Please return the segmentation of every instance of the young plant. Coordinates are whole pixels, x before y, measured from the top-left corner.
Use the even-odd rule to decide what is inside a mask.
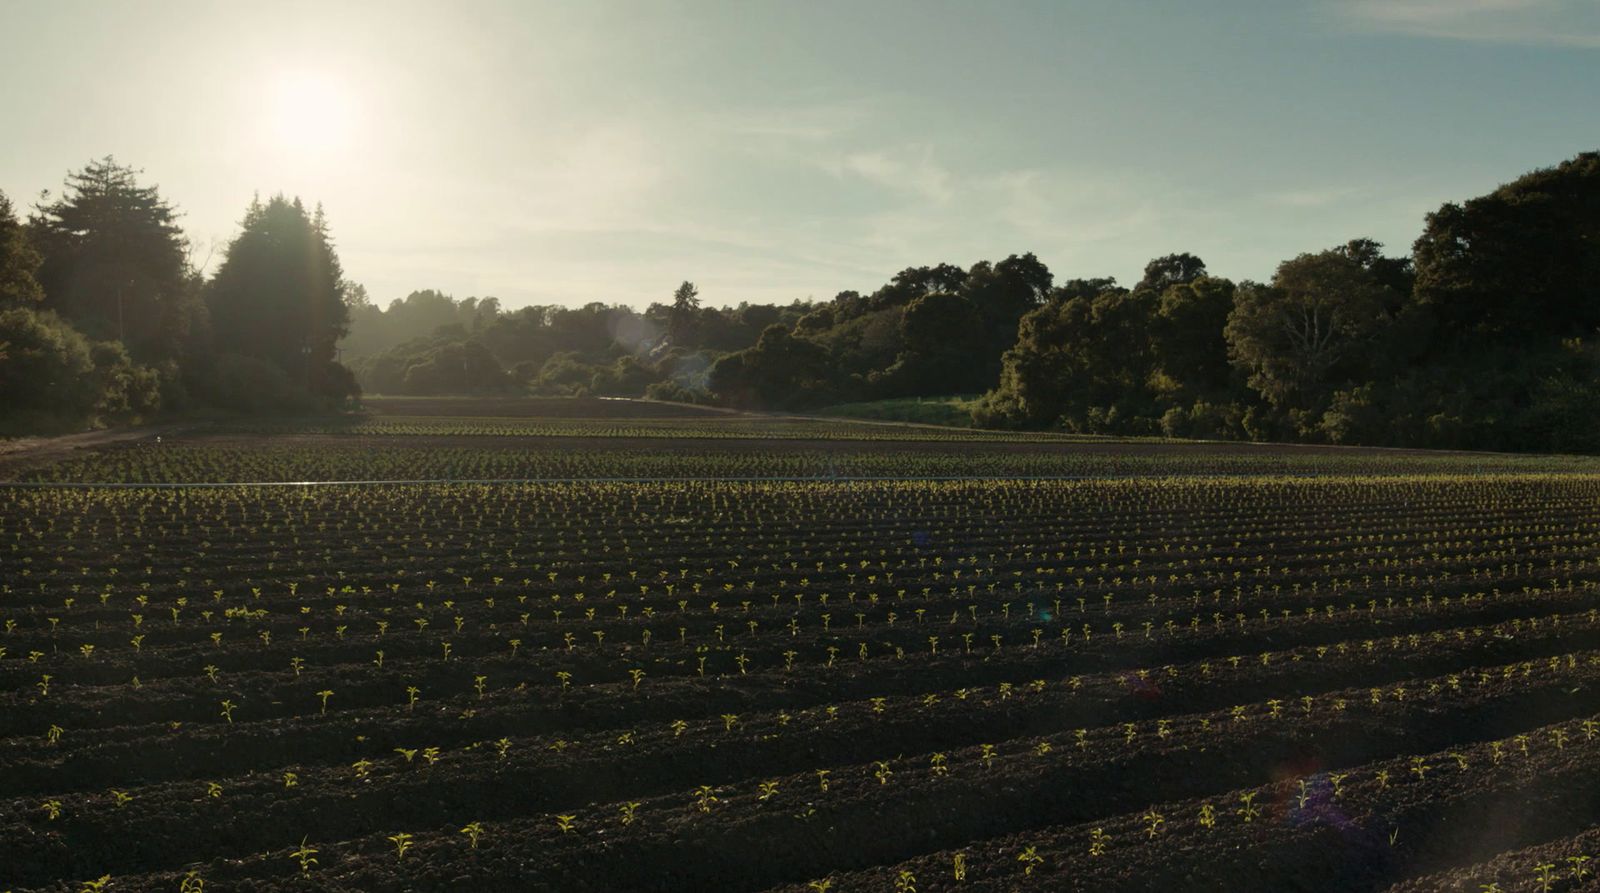
[[[310,866],[317,864],[316,854],[318,850],[307,845],[306,838],[303,837],[301,845],[289,855],[291,859],[296,859],[303,874],[308,874]]]
[[[712,810],[713,805],[721,801],[713,793],[713,788],[708,785],[702,785],[695,790],[696,807],[701,813],[709,814]]]
[[[387,838],[393,843],[396,849],[397,857],[397,861],[403,860],[406,854],[411,847],[412,835],[405,832],[400,832]]]
[[[1234,811],[1248,824],[1260,815],[1260,809],[1253,804],[1258,792],[1251,792],[1240,793],[1241,807]]]
[[[469,840],[471,849],[476,850],[478,847],[479,841],[484,829],[481,822],[474,821],[462,828],[459,833],[467,836]]]

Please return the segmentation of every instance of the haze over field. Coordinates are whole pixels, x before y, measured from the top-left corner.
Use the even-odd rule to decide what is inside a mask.
[[[1600,6],[1584,0],[1263,0],[1033,3],[814,3],[132,4],[11,1],[0,6],[12,87],[0,93],[0,117],[11,137],[0,157],[0,187],[23,207],[44,187],[59,193],[64,171],[109,153],[136,167],[185,213],[181,223],[214,269],[253,193],[313,196],[326,206],[346,272],[381,304],[427,286],[455,295],[499,295],[503,305],[659,302],[674,282],[693,277],[708,305],[826,299],[936,259],[961,265],[1031,249],[1063,276],[1112,276],[1131,284],[1150,256],[1193,251],[1219,276],[1267,280],[1280,260],[1361,234],[1395,248],[1411,244],[1426,212],[1595,145],[1595,84],[1600,83]]]

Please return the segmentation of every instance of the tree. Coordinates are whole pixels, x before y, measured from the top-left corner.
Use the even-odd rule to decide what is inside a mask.
[[[1377,336],[1390,320],[1385,308],[1396,303],[1392,292],[1357,261],[1337,250],[1306,254],[1280,264],[1270,287],[1246,283],[1238,288],[1225,330],[1231,362],[1249,375],[1248,384],[1276,408],[1319,414],[1335,386],[1370,378],[1365,365]]]
[[[668,337],[673,346],[687,346],[693,331],[696,314],[700,306],[698,291],[692,282],[685,281],[675,290],[669,317]]]
[[[1156,323],[1152,331],[1154,361],[1164,384],[1197,397],[1223,397],[1230,388],[1233,373],[1223,332],[1233,306],[1236,288],[1234,282],[1218,277],[1202,276],[1194,280],[1174,282],[1160,293],[1156,310]]]
[[[1549,340],[1592,334],[1600,322],[1600,300],[1594,286],[1600,279],[1600,152],[1586,152],[1554,168],[1534,171],[1484,196],[1459,204],[1448,203],[1428,216],[1424,232],[1413,246],[1416,268],[1416,298],[1437,316],[1443,335],[1469,335],[1479,341],[1497,338],[1537,338]]]
[[[107,156],[68,176],[63,197],[40,206],[30,221],[43,261],[38,277],[46,295],[45,306],[61,314],[92,338],[121,340],[137,360],[152,362],[175,358],[193,325],[198,306],[188,275],[187,254],[188,244],[177,222],[178,212],[162,198],[156,186],[139,186],[138,171]]]
[[[985,380],[988,364],[983,352],[984,334],[981,315],[967,298],[956,294],[933,292],[916,298],[904,309],[900,322],[903,349],[894,364],[880,374],[888,396],[933,396],[981,390],[991,382]]]
[[[27,231],[18,220],[8,197],[0,191],[0,310],[10,306],[35,306],[42,300],[45,294],[35,276],[42,259],[31,243]]]
[[[230,244],[207,293],[218,350],[263,360],[276,366],[304,391],[323,399],[337,401],[354,394],[354,378],[335,361],[335,345],[348,329],[349,309],[344,299],[342,272],[321,208],[309,215],[298,199],[291,201],[279,194],[263,205],[258,199],[248,207],[239,234]]]
[[[967,272],[960,267],[946,263],[933,266],[909,267],[896,274],[891,281],[864,299],[852,291],[842,292],[835,297],[835,305],[848,311],[842,317],[895,306],[903,306],[920,296],[935,292],[959,292],[966,280]]]
[[[1002,353],[1016,341],[1018,324],[1022,316],[1046,301],[1052,287],[1053,276],[1048,268],[1031,253],[1012,255],[997,263],[982,261],[975,263],[962,283],[960,291],[980,313],[985,338],[979,343],[985,385],[993,384],[1000,371]]]
[[[1198,257],[1187,252],[1168,255],[1151,260],[1144,269],[1143,277],[1133,290],[1137,291],[1148,290],[1161,294],[1174,285],[1189,283],[1206,275],[1206,264]]]
[[[1390,289],[1396,297],[1404,301],[1412,297],[1415,281],[1415,272],[1411,257],[1389,258],[1382,254],[1383,244],[1367,238],[1357,238],[1334,250],[1356,262],[1373,275],[1376,280]]]
[[[824,404],[833,398],[833,372],[826,350],[805,338],[795,336],[783,325],[773,325],[766,329],[752,348],[723,356],[711,367],[708,383],[710,389],[720,400],[737,405],[781,407]]]
[[[1042,306],[1021,318],[1016,344],[1005,353],[998,388],[986,394],[976,413],[984,423],[1030,427],[1058,424],[1070,429],[1100,433],[1143,433],[1141,427],[1153,429],[1155,413],[1147,390],[1156,299],[1153,293],[1109,288],[1091,297],[1079,296]]]

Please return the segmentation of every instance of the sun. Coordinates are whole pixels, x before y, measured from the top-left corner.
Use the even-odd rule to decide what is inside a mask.
[[[311,71],[282,72],[273,79],[267,105],[266,129],[268,137],[280,150],[300,156],[317,158],[335,155],[348,147],[354,134],[358,109],[348,84],[328,74]]]

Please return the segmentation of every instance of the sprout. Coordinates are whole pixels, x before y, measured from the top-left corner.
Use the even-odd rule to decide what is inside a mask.
[[[317,863],[315,856],[318,850],[307,845],[306,838],[303,837],[301,845],[290,854],[290,858],[297,860],[303,874],[309,873],[309,867]]]

